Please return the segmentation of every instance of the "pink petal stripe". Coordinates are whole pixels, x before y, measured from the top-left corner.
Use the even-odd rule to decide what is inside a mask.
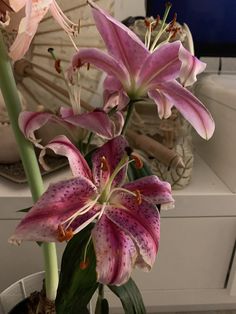
[[[162,91],[169,100],[180,112],[189,122],[193,126],[200,136],[206,139],[210,139],[214,132],[215,126],[214,121],[211,115],[204,105],[190,92],[186,88],[182,87],[179,83],[175,82],[168,82],[161,86]]]
[[[58,136],[51,141],[47,144],[42,152],[41,151],[40,158],[41,158],[45,155],[45,151],[47,148],[51,149],[57,154],[67,157],[70,165],[70,167],[74,176],[83,176],[89,179],[93,178],[92,177],[91,171],[86,161],[78,149],[69,141],[67,137],[60,135],[62,136]]]
[[[196,75],[204,71],[207,65],[194,56],[182,46],[179,52],[179,57],[182,63],[181,69],[180,72],[180,80],[182,85],[185,86],[191,86],[197,79]]]
[[[80,68],[83,64],[88,63],[90,63],[94,65],[108,74],[117,77],[122,83],[122,85],[127,86],[131,83],[130,82],[129,74],[126,69],[119,61],[115,59],[111,56],[104,52],[96,48],[82,48],[73,56],[72,61],[72,65],[73,69]]]
[[[57,229],[59,225],[63,223],[66,219],[70,217],[92,199],[96,194],[96,188],[90,180],[82,177],[78,177],[70,180],[62,181],[58,183],[50,185],[48,189],[25,216],[17,227],[14,233],[9,240],[11,242],[15,242],[23,240],[38,241],[57,241]]]
[[[137,190],[141,193],[141,197],[142,197],[146,200],[153,203],[153,204],[157,204],[174,203],[174,200],[171,193],[171,186],[168,182],[162,181],[157,177],[157,176],[153,175],[151,176],[147,176],[126,184],[122,187],[124,188],[131,191],[137,191]]]
[[[119,136],[104,144],[103,146],[96,150],[92,157],[93,171],[93,176],[96,186],[100,186],[102,188],[107,179],[114,171],[120,161],[124,157],[125,153],[126,155],[125,148],[129,145],[123,136]],[[113,186],[119,185],[123,183],[125,179],[126,173],[126,166],[117,175],[113,182]],[[109,167],[108,171],[101,170],[101,163],[104,156],[107,161]]]
[[[119,62],[123,63],[128,70],[131,76],[135,76],[140,67],[148,55],[149,53],[147,49],[141,40],[131,30],[111,16],[104,11],[100,8],[92,1],[87,2],[92,6],[92,10],[94,18],[97,28],[101,35],[105,43],[109,53],[116,58]]]
[[[142,66],[138,75],[138,80],[137,85],[151,86],[148,88],[152,88],[153,84],[160,83],[164,81],[169,81],[175,79],[179,76],[180,66],[181,68],[181,63],[179,59],[179,50],[182,44],[178,41],[174,42],[165,44],[149,55],[149,56],[146,60],[142,62]]]
[[[97,280],[101,283],[105,284],[120,285],[124,283],[129,279],[137,254],[136,249],[132,240],[124,231],[119,228],[114,224],[104,215],[97,223],[95,227],[92,231],[92,237],[96,255],[97,263],[96,269],[97,273]]]
[[[153,265],[155,261],[159,243],[159,213],[155,206],[144,201],[139,208],[136,201],[135,205],[135,198],[129,198],[127,197],[122,205],[125,206],[126,201],[130,207],[122,208],[118,208],[114,206],[110,206],[106,208],[105,213],[108,218],[132,238],[138,250],[138,254],[137,265],[142,268],[146,271],[150,270]],[[132,203],[131,205],[130,200]]]

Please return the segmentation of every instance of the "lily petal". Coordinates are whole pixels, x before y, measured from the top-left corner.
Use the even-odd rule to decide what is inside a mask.
[[[180,66],[181,68],[181,63],[179,59],[179,52],[181,45],[180,40],[175,42],[169,43],[163,45],[154,52],[149,55],[145,62],[142,62],[142,66],[138,75],[138,85],[150,86],[151,89],[153,85],[160,83],[164,81],[169,81],[175,79],[179,76]]]
[[[57,154],[67,157],[70,165],[71,170],[74,176],[82,176],[87,178],[91,180],[92,176],[91,171],[86,161],[80,152],[69,140],[66,136],[61,135],[56,137],[51,141],[47,144],[41,152],[39,158],[41,162],[44,155],[45,155],[46,149],[50,149],[52,150]]]
[[[130,83],[129,74],[126,69],[119,61],[115,59],[111,56],[104,52],[96,48],[82,48],[73,56],[72,61],[72,67],[73,69],[80,68],[83,64],[88,63],[90,63],[94,65],[98,68],[104,71],[108,74],[116,77],[121,81],[123,85],[127,85]],[[71,73],[71,70],[69,70],[69,73]]]
[[[87,1],[91,6],[96,26],[102,37],[105,43],[109,53],[123,63],[131,74],[132,75],[136,75],[142,64],[148,55],[149,53],[143,42],[139,38],[137,35],[128,28],[97,6],[93,1]]]
[[[170,101],[162,91],[158,89],[154,90],[150,90],[148,93],[148,96],[152,99],[153,99],[157,106],[158,114],[160,119],[164,119],[163,118],[167,119],[171,114],[171,108],[173,107],[173,103],[170,102]]]
[[[205,106],[190,92],[185,88],[181,86],[178,82],[167,82],[161,86],[162,91],[169,100],[169,102],[173,104],[195,129],[199,134],[202,137],[206,139],[210,139],[213,134],[215,127],[214,121],[211,115]]]
[[[174,203],[174,200],[171,194],[171,186],[168,182],[162,181],[157,177],[157,176],[153,175],[151,176],[147,176],[128,183],[123,186],[123,188],[132,191],[139,191],[142,197],[146,200],[153,203],[153,204],[157,204]]]
[[[107,139],[111,139],[115,136],[119,135],[122,129],[124,123],[121,118],[120,120],[120,115],[116,117],[119,118],[120,123],[116,126],[107,113],[103,111],[99,110],[94,110],[93,112],[78,114],[80,115],[74,115],[74,114],[67,116],[64,115],[63,119],[67,122],[76,126],[81,126],[79,127],[85,128],[91,131],[96,133],[102,137]]]
[[[37,241],[57,241],[57,230],[59,225],[61,225],[70,217],[87,203],[96,195],[96,188],[91,181],[83,177],[78,177],[70,180],[62,181],[58,183],[50,185],[46,192],[42,196],[25,216],[17,227],[14,233],[9,240],[12,243],[24,240]],[[78,195],[83,195],[83,197],[78,197]]]
[[[104,91],[103,95],[104,101],[104,110],[106,111],[116,106],[118,110],[123,110],[129,102],[129,98],[125,92],[119,80],[112,76],[107,76],[103,84]]]
[[[51,119],[55,119],[55,116],[50,113],[46,112],[36,112],[24,111],[20,113],[18,121],[20,130],[21,130],[25,137],[35,144],[36,147],[42,148],[42,145],[39,144],[39,140],[36,139],[34,132],[39,129],[44,125]]]
[[[197,79],[196,75],[204,71],[206,67],[206,64],[194,56],[187,50],[181,45],[181,48],[179,52],[179,59],[181,60],[182,64],[180,72],[180,80],[182,85],[186,87],[187,86],[191,86]]]
[[[125,155],[125,149],[128,145],[128,143],[123,136],[118,136],[106,143],[101,147],[97,150],[95,152],[92,157],[94,183],[98,186],[102,187],[110,176],[114,171],[118,164]],[[118,186],[124,182],[126,175],[127,167],[124,167],[116,176],[113,182],[113,186]],[[105,157],[107,164],[108,169],[102,169],[101,164],[104,157]]]
[[[135,260],[137,256],[136,248],[132,240],[124,231],[119,228],[113,223],[104,215],[98,222],[92,231],[92,237],[96,255],[97,264],[96,268],[97,274],[97,280],[104,284],[120,285],[124,283],[129,279],[133,266]]]
[[[154,205],[147,202],[143,200],[141,205],[138,205],[136,200],[134,196],[129,195],[123,198],[122,206],[125,208],[120,208],[113,206],[108,206],[105,211],[106,216],[114,223],[126,233],[131,237],[135,244],[138,249],[138,257],[136,263],[136,265],[146,271],[149,271],[153,265],[155,260],[159,244],[160,232],[160,222],[159,213],[157,209]]]

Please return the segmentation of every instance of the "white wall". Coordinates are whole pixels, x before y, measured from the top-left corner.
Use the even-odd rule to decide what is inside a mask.
[[[136,16],[141,15],[141,16],[145,15],[145,6],[144,4],[145,0],[115,0],[115,15],[117,19],[121,20],[129,16]]]

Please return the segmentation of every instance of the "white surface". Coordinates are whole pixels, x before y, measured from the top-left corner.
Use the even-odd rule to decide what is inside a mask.
[[[200,77],[194,89],[195,91],[195,95],[202,101],[212,114],[216,124],[216,129],[214,135],[208,142],[201,140],[198,136],[196,139],[199,154],[203,157],[206,162],[229,188],[234,194],[236,191],[236,166],[235,157],[236,151],[235,147],[236,121],[236,75],[226,75],[224,74],[220,75],[213,74],[209,75],[204,75]]]
[[[145,13],[144,0],[128,0],[130,1],[124,0],[115,0],[115,16],[118,20],[122,20],[130,16],[145,16]]]

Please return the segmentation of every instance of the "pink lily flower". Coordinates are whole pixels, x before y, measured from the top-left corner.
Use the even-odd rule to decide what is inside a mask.
[[[74,114],[73,109],[69,108],[61,107],[59,115],[49,112],[36,112],[24,111],[20,113],[19,118],[19,126],[21,130],[25,137],[29,140],[36,146],[40,148],[44,148],[40,143],[40,139],[36,139],[35,135],[35,131],[39,129],[43,126],[50,121],[61,125],[65,127],[76,141],[78,127],[83,128],[90,131],[95,133],[105,139],[110,139],[120,134],[122,130],[124,123],[124,119],[122,113],[116,112],[110,115],[102,110],[96,109],[92,112],[79,114]]]
[[[214,131],[214,122],[210,114],[203,104],[184,87],[192,84],[196,79],[196,75],[205,69],[205,64],[190,54],[182,45],[179,41],[168,43],[162,45],[152,52],[147,49],[143,43],[132,31],[102,10],[93,1],[87,0],[91,7],[96,25],[107,47],[108,53],[95,48],[81,49],[74,55],[72,62],[71,71],[75,70],[86,63],[90,63],[104,71],[108,74],[104,87],[105,87],[106,99],[109,92],[112,98],[115,92],[119,95],[122,91],[130,100],[135,101],[147,95],[156,103],[160,119],[170,117],[172,106],[175,106],[180,112],[192,125],[203,138],[209,139],[212,135]],[[123,109],[127,102],[120,103],[120,109]],[[182,85],[176,80],[179,79]]]
[[[160,232],[160,219],[156,204],[164,204],[173,203],[170,184],[161,181],[154,175],[142,178],[129,183],[125,183],[127,167],[131,157],[127,155],[127,141],[121,136],[115,138],[106,143],[93,154],[92,159],[93,169],[91,171],[85,159],[73,144],[64,136],[60,136],[46,145],[56,153],[68,157],[70,165],[74,178],[50,185],[47,190],[22,220],[9,240],[12,243],[19,243],[23,240],[38,241],[60,241],[67,240],[91,223],[95,222],[92,232],[92,239],[95,250],[97,262],[96,268],[98,281],[104,284],[111,284],[120,285],[128,280],[132,269],[136,266],[146,271],[151,269],[154,263],[158,249]]]
[[[49,10],[54,18],[62,28],[66,31],[70,38],[74,35],[77,31],[78,26],[70,21],[64,14],[60,8],[55,0],[10,0],[10,5],[14,11],[18,11],[24,7],[25,7],[25,17],[21,20],[18,31],[18,34],[14,42],[10,48],[9,56],[15,61],[21,59],[25,54],[28,50],[31,42],[37,30],[38,26],[40,22]]]

